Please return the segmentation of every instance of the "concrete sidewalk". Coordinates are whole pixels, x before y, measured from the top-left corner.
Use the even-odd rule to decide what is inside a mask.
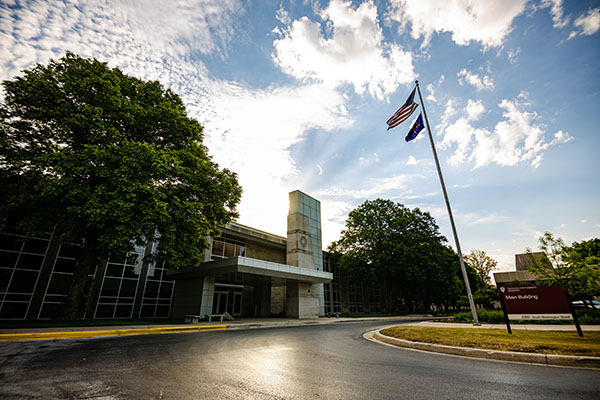
[[[40,328],[0,329],[0,341],[41,340],[47,340],[77,338],[83,338],[145,334],[170,333],[216,330],[235,329],[243,329],[273,327],[310,325],[365,321],[380,321],[391,324],[422,320],[429,317],[421,314],[412,316],[392,317],[335,318],[298,319],[274,318],[243,318],[235,321],[219,322],[201,322],[197,324],[188,324],[136,325],[100,326],[56,327]]]

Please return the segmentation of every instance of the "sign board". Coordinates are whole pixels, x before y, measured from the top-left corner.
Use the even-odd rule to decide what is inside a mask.
[[[500,295],[508,332],[512,334],[509,320],[574,320],[579,336],[583,336],[577,317],[570,302],[570,297],[566,287],[538,286],[533,285],[528,286],[499,285],[497,289]]]
[[[505,303],[507,316],[511,320],[573,320],[569,303],[566,294],[567,288],[563,287],[535,286],[499,286],[498,289]]]

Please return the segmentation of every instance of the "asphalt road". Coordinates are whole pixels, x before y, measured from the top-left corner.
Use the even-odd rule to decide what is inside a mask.
[[[51,341],[11,342],[0,343],[0,399],[226,399],[230,398],[249,399],[473,399],[600,399],[600,372],[592,370],[529,365],[494,361],[487,361],[407,350],[370,342],[362,338],[363,333],[383,325],[380,321],[278,328],[237,330]]]

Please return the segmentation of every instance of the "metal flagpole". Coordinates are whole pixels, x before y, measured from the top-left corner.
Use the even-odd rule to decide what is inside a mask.
[[[416,85],[424,116],[435,161],[442,188],[451,226],[455,241],[465,285],[470,306],[472,313],[475,327],[480,325],[477,314],[465,266],[453,217],[446,189],[441,170],[438,158],[434,144],[426,112],[420,90],[419,84],[417,79]]]

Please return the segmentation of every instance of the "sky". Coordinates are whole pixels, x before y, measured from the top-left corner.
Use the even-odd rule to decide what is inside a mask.
[[[204,142],[215,163],[236,172],[244,191],[237,222],[285,237],[289,192],[298,189],[321,201],[323,248],[338,239],[349,211],[368,199],[382,198],[427,211],[436,219],[442,233],[456,248],[426,129],[411,143],[403,140],[424,105],[427,112],[463,252],[482,249],[499,262],[499,270],[514,270],[514,254],[538,247],[538,237],[547,230],[564,239],[567,244],[600,236],[600,69],[600,1],[524,0],[485,1],[467,0],[318,1],[154,0],[34,0],[30,1],[4,0],[0,2],[0,80],[12,79],[24,69],[62,57],[67,50],[82,56],[95,58],[143,80],[157,80],[180,95],[190,116],[204,125]],[[406,101],[417,79],[424,99],[408,121],[387,132],[386,120]]]

